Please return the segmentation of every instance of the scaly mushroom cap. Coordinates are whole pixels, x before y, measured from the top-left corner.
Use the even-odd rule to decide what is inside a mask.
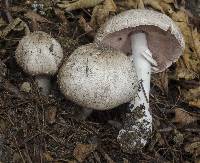
[[[127,102],[132,100],[137,91],[137,81],[136,74],[133,67],[131,62],[128,57],[124,54],[110,49],[98,49],[95,44],[89,44],[80,47],[74,51],[68,59],[64,62],[59,71],[58,76],[58,81],[62,92],[66,97],[68,99],[84,107],[99,110],[104,110],[111,109],[119,105]]]
[[[46,33],[41,31],[36,31],[26,36],[21,39],[16,50],[15,56],[16,58],[17,63],[24,69],[24,71],[32,75],[45,75],[43,74],[49,75],[53,75],[56,73],[61,62],[63,57],[63,51],[61,46],[56,40]]]
[[[153,58],[157,61],[159,70],[156,72],[160,72],[164,70],[168,67],[179,58],[183,51],[184,47],[184,40],[182,35],[179,29],[172,19],[166,15],[152,10],[138,9],[130,10],[121,13],[113,17],[104,24],[97,34],[95,40],[96,43],[105,45],[122,51],[127,54],[131,54],[131,40],[130,36],[135,32],[145,32],[147,36],[148,46],[151,51],[153,55]]]

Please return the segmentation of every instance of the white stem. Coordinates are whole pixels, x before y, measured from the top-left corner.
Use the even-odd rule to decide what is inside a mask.
[[[144,56],[150,56],[152,59],[152,55],[148,47],[147,41],[145,33],[136,33],[131,36],[132,55],[131,58],[133,63],[135,67],[139,82],[139,89],[138,94],[133,101],[129,102],[132,104],[133,108],[130,108],[132,112],[135,108],[142,106],[141,105],[145,106],[144,107],[144,115],[146,115],[137,121],[141,121],[141,122],[145,120],[149,122],[149,126],[146,127],[150,128],[148,127],[152,128],[152,117],[149,111],[149,93],[150,89],[151,69],[151,64],[147,57]]]
[[[35,79],[38,85],[38,86],[41,90],[41,94],[46,96],[49,95],[50,91],[51,84],[50,81],[50,77],[44,76],[40,75],[42,76],[36,76]]]
[[[152,117],[149,111],[149,94],[150,88],[151,68],[152,68],[151,64],[155,66],[157,66],[157,65],[156,61],[152,58],[152,55],[148,47],[147,41],[145,33],[136,33],[131,36],[132,55],[130,57],[135,67],[139,82],[139,90],[137,95],[134,100],[130,102],[129,108],[132,113],[134,118],[128,122],[128,128],[127,126],[119,132],[118,139],[121,145],[125,148],[126,148],[125,151],[135,150],[136,149],[144,147],[146,145],[148,137],[152,130]],[[131,138],[135,138],[130,142],[124,141],[121,140],[123,139],[127,139],[131,134]],[[139,118],[137,117],[138,111],[140,115]],[[125,137],[127,138],[122,138]]]
[[[144,33],[137,33],[131,36],[132,44],[132,54],[131,58],[135,68],[139,82],[139,90],[138,95],[133,102],[134,107],[130,109],[132,110],[131,111],[137,107],[137,106],[144,105],[147,110],[148,110],[149,106],[149,95],[150,87],[151,69],[151,64],[146,60],[142,54],[144,51],[148,50],[147,42],[146,37]]]

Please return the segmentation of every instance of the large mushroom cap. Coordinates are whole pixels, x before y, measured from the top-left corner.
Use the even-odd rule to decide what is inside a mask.
[[[158,65],[158,73],[164,70],[168,67],[179,58],[183,51],[184,47],[184,40],[182,35],[179,29],[172,19],[166,15],[152,10],[138,9],[133,10],[129,10],[121,13],[113,17],[104,24],[97,34],[95,40],[99,44],[103,44],[114,48],[122,51],[126,53],[131,53],[131,41],[130,37],[132,33],[137,32],[145,32],[147,36],[148,46],[151,51],[153,55],[153,58],[157,61]]]
[[[17,63],[24,69],[24,71],[32,75],[44,75],[42,74],[50,75],[54,75],[57,71],[63,57],[63,51],[61,46],[56,40],[46,33],[41,31],[36,31],[26,36],[21,39],[16,50],[15,56],[16,58]]]
[[[64,62],[59,71],[58,76],[59,83],[61,91],[67,98],[80,105],[84,107],[93,109],[102,110],[111,109],[121,104],[125,103],[129,101],[133,98],[136,93],[137,89],[137,80],[135,72],[131,62],[127,56],[123,53],[119,52],[109,49],[98,49],[95,44],[89,44],[80,47],[74,51],[68,59]]]

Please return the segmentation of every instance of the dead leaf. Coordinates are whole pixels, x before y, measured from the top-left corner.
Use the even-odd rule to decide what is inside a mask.
[[[47,121],[50,125],[51,124],[55,123],[56,119],[57,108],[55,106],[51,106],[47,109],[46,114]]]
[[[104,9],[110,12],[116,12],[117,8],[117,7],[114,1],[112,0],[104,0],[103,5],[104,5]]]
[[[95,152],[95,150],[97,146],[97,144],[77,144],[74,150],[73,155],[79,162],[83,162],[94,150]]]
[[[53,161],[53,157],[51,156],[49,152],[45,152],[44,154],[43,152],[43,156],[46,161],[49,162]]]
[[[179,108],[175,108],[175,116],[174,121],[180,125],[185,126],[183,125],[187,125],[196,121],[200,118],[194,115],[192,115],[183,109]]]
[[[197,107],[200,108],[200,99],[195,99],[197,100],[189,101],[189,105],[193,107]]]
[[[158,0],[143,0],[144,4],[147,5],[151,6],[153,8],[162,12],[163,14],[164,12],[164,11],[161,6],[160,3],[160,1]]]
[[[173,7],[168,3],[163,2],[165,1],[161,1],[160,5],[164,12],[164,13],[169,14],[171,14],[175,11],[171,8]]]
[[[123,163],[130,163],[128,162],[130,161],[125,158],[123,158]]]
[[[105,152],[104,157],[107,161],[107,163],[115,163],[108,154],[106,154]]]
[[[93,31],[93,29],[86,21],[83,16],[80,16],[79,20],[79,24],[86,33],[89,33]]]
[[[150,6],[154,9],[161,11],[163,13],[167,12],[172,13],[173,11],[172,6],[171,8],[170,4],[174,4],[174,1],[172,0],[143,0],[144,5],[146,6]]]
[[[115,12],[116,12],[117,7],[116,6],[116,5],[113,0],[105,0],[103,4],[101,5],[96,6],[93,10],[91,19],[90,23],[93,28],[99,28],[99,26],[101,26],[109,17],[110,13]]]
[[[137,0],[137,8],[141,9],[145,9],[144,3],[143,0]]]
[[[174,12],[172,5],[176,5],[174,4],[174,0],[124,0],[116,3],[118,4],[116,5],[123,7],[125,9],[134,9],[138,8],[141,9],[145,9],[145,7],[150,7],[163,13],[170,14]]]
[[[128,9],[133,9],[137,8],[138,4],[137,1],[133,0],[124,0],[122,1],[117,1],[116,3],[118,7],[119,5],[118,9],[121,8],[123,8],[123,10]]]
[[[200,43],[199,38],[200,40],[200,34],[198,33],[196,28],[194,29],[193,30],[188,21],[188,14],[183,10],[179,10],[178,12],[174,12],[171,16],[171,17],[176,23],[179,27],[184,37],[185,43],[185,48],[183,57],[177,62],[176,74],[176,78],[179,79],[184,79],[189,80],[200,77],[200,53],[199,54],[200,48]]]
[[[192,34],[193,44],[193,48],[196,54],[197,55],[195,56],[200,58],[200,35],[197,30],[197,29],[196,27],[193,31],[192,29]]]
[[[200,156],[200,142],[194,142],[189,144],[188,144],[184,147],[185,151],[190,153],[194,155],[195,157]]]
[[[59,31],[61,32],[59,33],[66,33],[68,31],[69,27],[69,23],[64,14],[64,11],[60,10],[62,9],[54,8],[54,11],[56,15],[62,22],[62,24]]]
[[[57,3],[58,7],[65,9],[65,11],[70,11],[82,8],[86,8],[93,7],[104,1],[105,0],[78,0],[78,1],[70,3],[68,2],[63,2],[58,4]]]
[[[33,30],[37,30],[38,27],[37,23],[52,23],[52,22],[40,15],[35,12],[30,10],[31,11],[29,11],[25,14],[23,15],[25,16],[30,19],[31,19],[33,24],[32,23],[33,27]]]
[[[199,87],[187,90],[188,89],[182,89],[182,93],[185,98],[187,102],[189,102],[190,107],[191,106],[194,106],[200,108],[200,85]]]
[[[25,14],[24,14],[26,17],[34,21],[42,23],[52,23],[52,22],[40,15],[33,11],[29,11]]]

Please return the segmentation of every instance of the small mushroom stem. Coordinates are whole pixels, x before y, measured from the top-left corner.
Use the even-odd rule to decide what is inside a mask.
[[[81,108],[80,112],[77,117],[79,120],[85,120],[92,114],[93,110],[94,109],[86,108]]]
[[[45,96],[46,96],[50,93],[50,89],[51,85],[50,77],[41,75],[35,77],[35,81],[37,82],[38,86],[41,90],[41,94]]]
[[[128,113],[125,121],[124,129],[120,130],[118,137],[118,139],[120,143],[125,149],[125,151],[131,151],[142,148],[146,145],[148,137],[152,130],[152,117],[149,110],[149,100],[150,82],[152,65],[157,67],[157,65],[156,61],[152,58],[152,54],[149,49],[147,43],[146,34],[144,33],[134,33],[131,37],[132,54],[130,57],[135,67],[139,82],[139,88],[138,93],[134,99],[134,100],[130,102],[129,107],[131,113]]]

